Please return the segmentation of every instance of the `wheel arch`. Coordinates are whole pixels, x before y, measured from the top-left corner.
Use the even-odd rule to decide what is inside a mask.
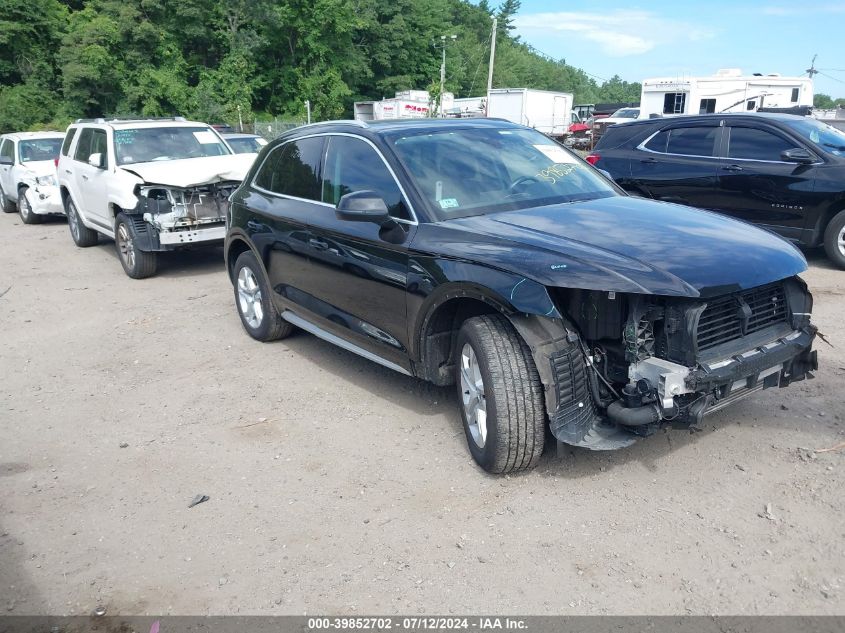
[[[224,248],[224,260],[228,277],[233,284],[235,279],[233,278],[235,264],[239,256],[245,252],[251,252],[255,255],[263,269],[262,271],[266,278],[267,273],[264,260],[247,238],[239,233],[233,233],[227,239]]]
[[[836,215],[845,210],[845,192],[842,192],[835,198],[819,216],[814,233],[814,246],[824,243],[824,236],[827,226]]]

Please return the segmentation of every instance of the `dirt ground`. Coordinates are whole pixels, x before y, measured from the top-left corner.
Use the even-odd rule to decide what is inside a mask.
[[[667,431],[614,453],[548,450],[537,470],[516,477],[490,477],[473,464],[466,447],[453,390],[439,389],[389,371],[303,333],[273,345],[254,342],[241,330],[219,250],[169,255],[156,278],[136,282],[125,277],[109,240],[87,250],[75,248],[63,220],[29,227],[10,215],[0,217],[0,294],[0,382],[0,614],[82,614],[102,605],[112,614],[350,614],[483,613],[556,614],[845,614],[845,451],[813,452],[845,441],[845,276],[814,252],[806,278],[816,298],[815,322],[835,348],[819,343],[820,369],[815,380],[761,393],[707,419],[702,432]],[[196,494],[209,495],[209,501],[188,509]]]

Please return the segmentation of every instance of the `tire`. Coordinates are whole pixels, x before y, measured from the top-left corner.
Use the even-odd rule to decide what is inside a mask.
[[[0,209],[5,213],[13,213],[16,211],[16,207],[15,203],[9,200],[4,190],[0,186]]]
[[[120,262],[127,276],[134,279],[142,279],[154,276],[157,270],[158,258],[157,253],[145,251],[138,249],[133,222],[122,212],[117,215],[115,223],[115,245]]]
[[[26,224],[41,224],[43,217],[33,212],[31,205],[27,197],[28,188],[23,187],[19,190],[18,201],[18,210],[22,221]]]
[[[93,246],[98,243],[98,233],[85,226],[78,214],[75,204],[68,195],[65,206],[69,229],[73,240],[78,247],[85,248]]]
[[[243,327],[250,336],[258,341],[267,342],[284,338],[292,333],[294,326],[282,319],[272,300],[271,292],[258,261],[252,252],[248,251],[241,254],[235,262],[233,281],[235,304]]]
[[[841,269],[845,269],[845,211],[841,211],[831,219],[826,228],[824,235],[824,246],[827,256],[834,265]]]
[[[533,468],[538,463],[544,447],[546,423],[543,390],[530,350],[506,318],[500,315],[486,315],[468,319],[462,326],[457,337],[455,351],[455,374],[459,405],[469,448],[474,459],[482,468],[491,473],[500,474]],[[478,413],[484,413],[483,422]]]

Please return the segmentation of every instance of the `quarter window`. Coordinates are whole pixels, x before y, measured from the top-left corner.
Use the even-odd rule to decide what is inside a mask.
[[[319,175],[323,144],[323,137],[312,137],[289,142],[274,150],[265,161],[255,179],[255,184],[265,190],[284,195],[311,200],[320,201]]]
[[[791,102],[793,103],[797,103],[799,99],[799,88],[793,88],[791,92]]]
[[[701,99],[700,103],[699,114],[715,113],[716,105],[716,99]]]
[[[731,127],[730,131],[727,157],[753,160],[780,161],[780,156],[783,151],[794,148],[795,144],[767,131],[745,127]]]
[[[73,140],[79,128],[70,128],[67,132],[66,136],[62,145],[61,154],[68,157],[70,147]]]
[[[323,201],[335,205],[343,195],[364,190],[376,191],[385,202],[391,215],[396,218],[409,220],[410,217],[395,179],[384,163],[380,155],[367,143],[357,138],[342,136],[332,136],[329,140],[325,170],[323,176]]]

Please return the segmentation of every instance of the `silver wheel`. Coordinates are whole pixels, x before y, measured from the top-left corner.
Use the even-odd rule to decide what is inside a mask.
[[[845,257],[845,226],[843,226],[839,233],[837,237],[837,246],[840,253],[842,255]]]
[[[67,209],[67,213],[69,226],[73,239],[78,242],[80,239],[79,219],[73,202],[68,200]]]
[[[1,188],[0,190],[0,208],[5,209],[7,207],[8,201],[6,197],[5,193]]]
[[[126,225],[122,223],[118,226],[117,237],[118,248],[121,257],[124,261],[127,268],[134,269],[136,257],[134,243]]]
[[[25,193],[22,193],[19,198],[18,204],[21,216],[25,221],[29,219],[32,212],[31,206],[27,198]]]
[[[255,274],[248,266],[244,266],[239,270],[237,281],[237,287],[239,307],[244,319],[250,328],[257,329],[261,325],[264,315],[261,290]]]
[[[462,347],[461,356],[460,377],[463,406],[467,423],[472,439],[479,448],[483,448],[486,442],[487,434],[487,416],[485,386],[476,355],[471,345],[467,343]]]

